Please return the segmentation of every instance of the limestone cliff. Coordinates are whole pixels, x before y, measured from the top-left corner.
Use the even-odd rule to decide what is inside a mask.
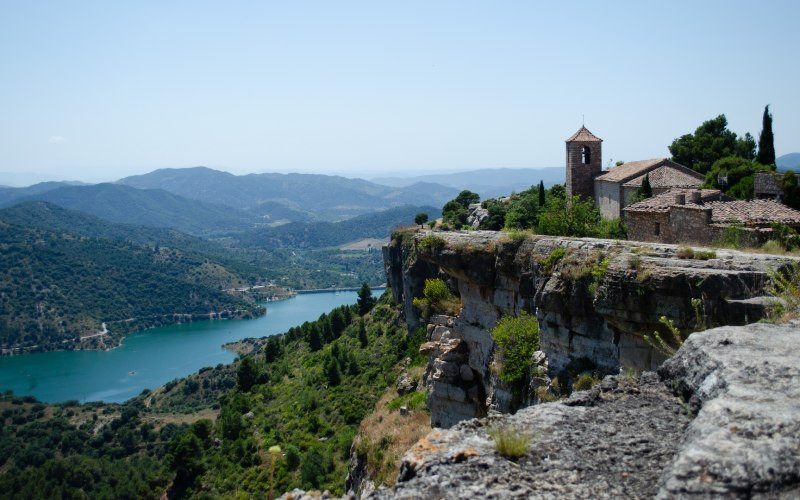
[[[600,373],[619,373],[621,368],[632,368],[638,371],[655,369],[664,359],[642,336],[664,328],[659,318],[666,316],[685,333],[719,325],[742,325],[759,320],[765,315],[764,291],[768,270],[784,267],[787,258],[725,250],[707,253],[690,251],[671,245],[606,240],[532,236],[514,239],[505,233],[482,231],[460,233],[423,231],[398,235],[384,251],[388,282],[396,300],[402,302],[409,331],[420,325],[419,313],[412,304],[413,297],[421,297],[426,277],[445,276],[460,295],[463,309],[456,317],[432,317],[425,349],[431,360],[425,375],[433,426],[443,427],[496,410],[507,412],[511,407],[511,394],[490,370],[495,350],[490,332],[502,315],[519,315],[523,310],[536,315],[540,323],[541,363],[553,377],[578,360],[591,362]]]
[[[784,325],[759,324],[742,327],[721,327],[692,335],[678,352],[657,373],[647,372],[638,379],[610,375],[590,391],[578,392],[565,401],[531,406],[514,414],[465,421],[448,430],[436,429],[405,454],[396,488],[374,491],[368,498],[721,498],[797,498],[800,493],[800,370],[800,322]],[[514,463],[500,455],[487,429],[507,427],[531,437],[528,451]],[[673,388],[679,389],[680,398],[673,395]]]

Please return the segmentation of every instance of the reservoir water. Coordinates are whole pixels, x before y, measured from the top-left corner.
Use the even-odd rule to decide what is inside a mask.
[[[173,379],[188,375],[203,367],[232,362],[236,355],[222,348],[222,344],[250,337],[261,337],[285,332],[291,327],[317,319],[319,315],[341,305],[357,303],[357,292],[334,292],[305,293],[288,300],[266,303],[267,312],[265,316],[250,320],[210,320],[155,328],[127,335],[121,346],[109,351],[59,351],[0,358],[0,391],[11,389],[17,395],[32,395],[43,402],[62,402],[67,400],[121,402],[139,394],[144,388],[153,389]]]

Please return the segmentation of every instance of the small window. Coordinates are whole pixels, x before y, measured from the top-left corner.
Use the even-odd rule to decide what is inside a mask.
[[[654,235],[658,236],[659,234],[660,236],[660,223],[658,222],[656,222],[654,228]]]
[[[582,163],[586,165],[587,165],[591,163],[591,149],[587,146],[583,146],[582,149]]]

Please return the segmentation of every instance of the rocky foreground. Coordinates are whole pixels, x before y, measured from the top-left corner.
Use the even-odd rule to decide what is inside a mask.
[[[566,401],[536,405],[508,415],[465,421],[447,430],[435,429],[406,453],[396,487],[368,492],[364,498],[384,499],[419,498],[667,498],[683,497],[798,498],[800,491],[800,322],[783,325],[756,324],[743,327],[721,327],[692,335],[675,355],[656,372],[646,372],[637,379],[610,375],[591,390],[575,393]],[[501,427],[525,433],[532,439],[527,453],[515,462],[501,456],[487,430]],[[308,494],[293,492],[284,498],[301,498]]]

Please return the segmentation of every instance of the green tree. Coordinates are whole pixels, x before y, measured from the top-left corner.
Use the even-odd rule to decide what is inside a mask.
[[[362,316],[366,314],[372,309],[376,302],[373,296],[370,288],[368,284],[364,282],[361,287],[358,293],[357,303],[359,312]]]
[[[758,148],[757,162],[763,165],[771,166],[775,164],[775,160],[774,137],[772,127],[772,116],[769,110],[769,104],[765,108],[762,120],[762,129],[759,137]]]
[[[320,350],[322,347],[322,341],[319,329],[316,324],[315,324],[310,327],[309,331],[308,340],[311,351],[314,352]]]
[[[537,193],[532,187],[531,189],[521,192],[516,198],[512,199],[506,212],[505,221],[505,227],[511,229],[527,229],[535,226],[538,220],[539,206],[537,202]]]
[[[363,319],[359,320],[358,333],[358,338],[362,348],[365,348],[368,344],[369,341],[366,328],[365,323]]]
[[[543,182],[541,179],[538,188],[538,203],[540,208],[545,206],[546,197],[545,196],[545,190]]]
[[[424,213],[420,212],[422,213],[417,213],[414,220],[416,224],[421,226],[422,227],[428,221],[429,217],[427,213]]]
[[[649,173],[646,173],[641,187],[641,193],[642,199],[649,198],[653,196],[653,191],[649,179]]]
[[[756,172],[770,169],[750,160],[737,156],[729,156],[716,161],[706,175],[705,184],[708,187],[720,189],[727,194],[736,198],[743,199],[752,199],[754,195],[754,175]]]
[[[177,491],[182,492],[192,485],[196,477],[202,473],[204,469],[203,464],[203,448],[201,440],[192,432],[186,432],[171,443],[171,447],[169,457],[169,463],[171,468],[175,473],[174,487]]]
[[[338,368],[338,364],[336,359],[329,359],[324,368],[326,376],[328,383],[328,385],[332,387],[337,386],[341,383],[341,375]]]
[[[592,200],[582,201],[578,195],[569,200],[560,198],[552,198],[548,203],[544,212],[540,215],[537,230],[538,234],[581,237],[595,236],[596,227],[601,217]]]
[[[743,138],[739,138],[737,134],[727,129],[727,118],[722,114],[713,119],[703,122],[696,130],[694,134],[686,134],[674,140],[669,148],[673,160],[697,171],[704,174],[708,172],[716,161],[727,156],[739,156],[752,161],[755,157],[755,141],[748,132]]]
[[[467,223],[469,205],[480,201],[479,195],[468,190],[462,190],[456,198],[447,202],[442,209],[443,221],[456,227],[460,228]]]
[[[258,369],[255,362],[252,357],[244,357],[242,360],[237,371],[237,384],[242,392],[248,392],[256,382],[258,378]]]
[[[470,204],[474,204],[480,202],[480,196],[476,193],[472,192],[469,190],[462,190],[457,196],[454,200],[455,201],[465,208],[468,208]]]

